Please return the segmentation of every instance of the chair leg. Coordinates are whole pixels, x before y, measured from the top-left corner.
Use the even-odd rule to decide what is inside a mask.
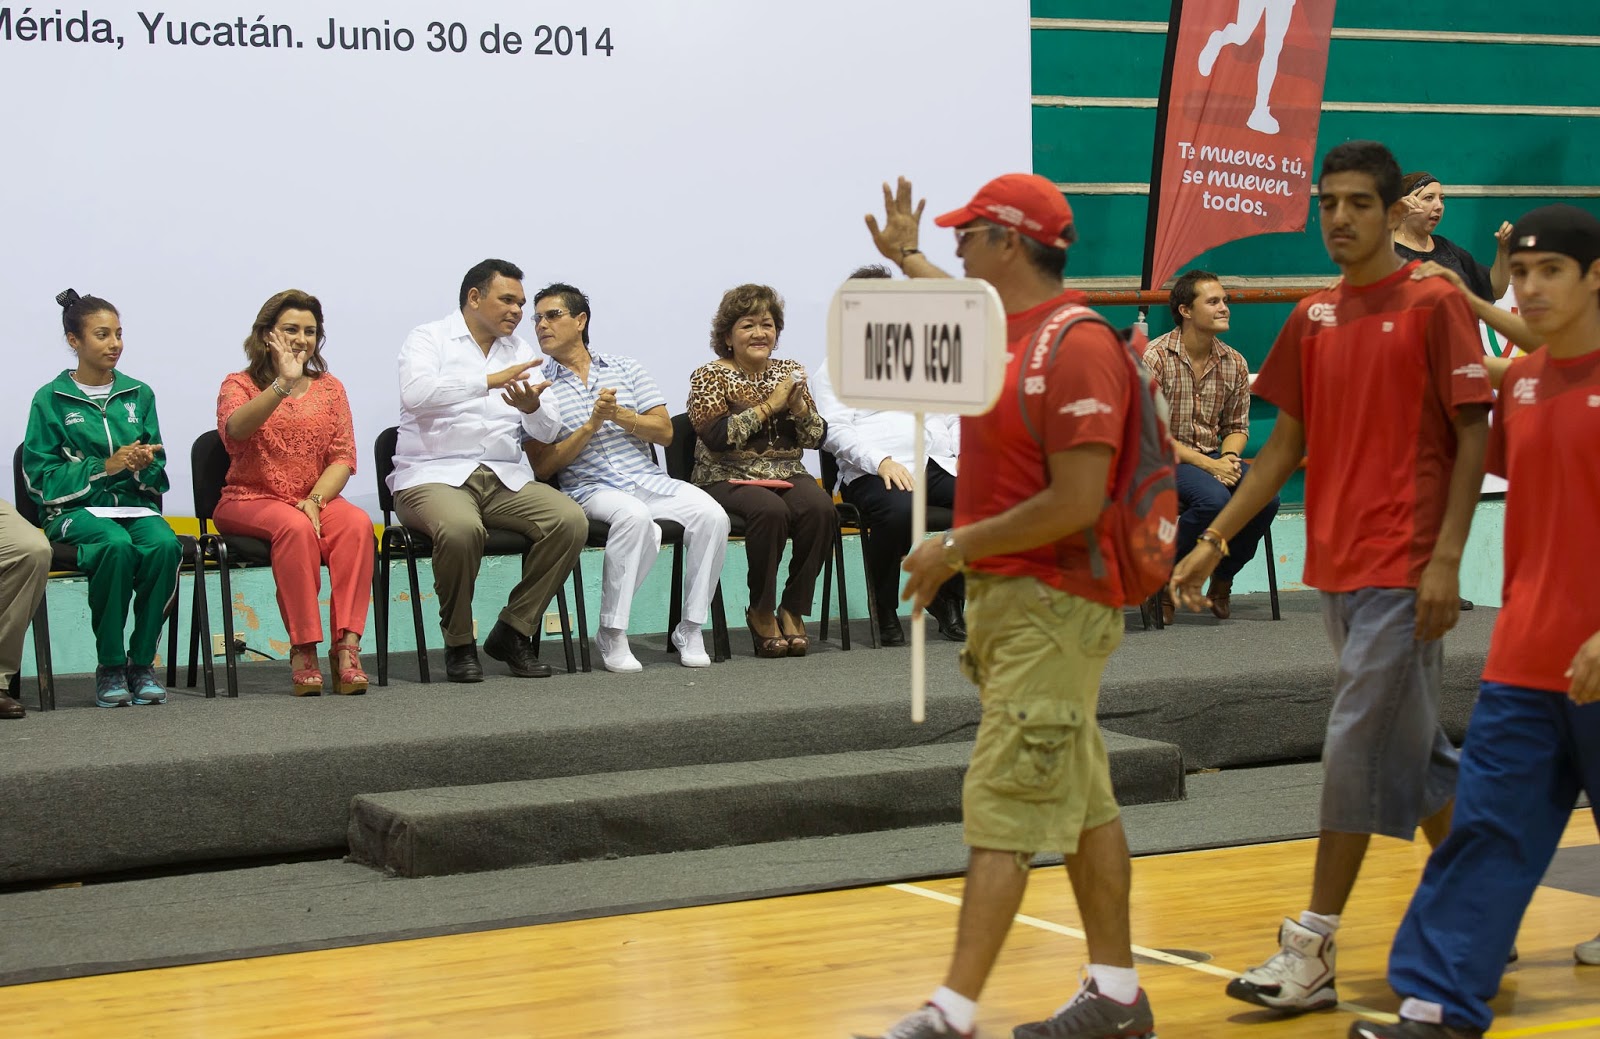
[[[166,683],[169,689],[176,686],[177,682],[178,660],[178,593],[175,585],[171,602],[169,603],[167,668]]]
[[[731,645],[720,579],[715,587],[712,603],[713,643],[713,659],[716,664],[731,659]]]
[[[840,632],[842,649],[847,651],[851,649],[850,609],[848,604],[847,573],[844,561],[844,550],[842,536],[836,535],[835,548],[836,565],[835,572],[839,603]],[[871,597],[869,588],[869,601]]]
[[[578,646],[581,659],[581,670],[585,673],[590,673],[592,668],[586,606],[583,588],[583,576],[580,562],[574,564],[572,575],[578,632]],[[573,671],[570,630],[565,613],[565,607],[563,598],[562,616],[564,643],[569,673]]]
[[[557,601],[561,623],[563,647],[567,673],[572,674],[577,673],[577,664],[574,654],[571,619],[564,587],[557,590]],[[575,595],[581,600],[581,584],[575,586]]]
[[[209,607],[206,589],[205,572],[205,549],[197,543],[195,559],[195,578],[191,611],[190,655],[188,672],[188,688],[194,688],[196,681],[196,667],[198,659],[203,680],[203,691],[205,698],[216,698],[214,665],[209,646]],[[205,644],[201,653],[202,638]]]
[[[1270,523],[1263,537],[1263,549],[1265,550],[1271,612],[1271,616],[1274,621],[1281,620],[1279,596],[1277,579],[1275,554],[1272,539]]]
[[[863,572],[867,585],[867,611],[869,626],[869,643],[872,648],[881,649],[879,608],[877,604],[868,567],[868,548],[869,530],[864,526],[859,529],[858,540],[860,544]],[[843,551],[841,543],[840,549],[841,569],[843,565]],[[841,585],[841,605],[843,601],[843,591]]]
[[[415,557],[407,547],[406,552],[417,658],[420,682],[427,684],[431,682],[423,624],[420,589]]]
[[[379,687],[387,687],[389,621],[388,598],[390,593],[391,579],[390,571],[391,557],[387,544],[380,539],[375,557],[373,602],[374,606],[374,626],[377,631],[377,644],[376,655]]]
[[[232,610],[231,581],[228,567],[227,550],[224,543],[219,539],[215,542],[221,594],[221,604],[224,635],[226,693],[229,698],[238,698],[237,665],[237,657],[234,635]]]
[[[822,575],[822,599],[819,629],[819,640],[825,641],[828,637],[830,622],[832,578],[834,566],[834,560],[843,535],[836,530],[834,550],[826,555]]]
[[[53,664],[50,649],[47,594],[42,594],[33,619],[33,629],[37,685],[41,712],[55,710],[55,698],[53,680]]]

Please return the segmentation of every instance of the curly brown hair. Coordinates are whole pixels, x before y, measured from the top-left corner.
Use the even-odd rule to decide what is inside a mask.
[[[772,287],[756,284],[744,284],[727,291],[722,298],[711,325],[710,341],[714,354],[723,359],[732,359],[733,351],[727,340],[735,324],[748,315],[769,314],[772,318],[776,331],[780,337],[784,326],[783,300]]]
[[[275,294],[263,304],[243,345],[248,362],[246,370],[258,389],[264,390],[276,377],[276,367],[267,336],[274,329],[283,311],[293,309],[311,312],[316,319],[317,339],[305,362],[304,369],[307,377],[316,378],[328,370],[320,351],[327,337],[320,300],[300,290],[290,289]]]

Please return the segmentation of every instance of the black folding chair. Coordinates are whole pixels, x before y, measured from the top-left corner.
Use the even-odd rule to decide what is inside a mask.
[[[32,621],[37,683],[41,711],[55,710],[55,700],[48,614],[48,582]],[[23,466],[24,449],[20,444],[13,454],[14,502],[20,516],[34,526],[43,529],[38,507],[29,493]],[[52,541],[51,578],[88,577],[77,566],[77,547],[68,543]],[[175,587],[173,599],[166,606],[168,631],[167,686],[175,686],[177,679],[177,616]],[[191,560],[196,550],[195,539],[180,534],[181,560]],[[214,696],[214,690],[208,680],[206,696]],[[202,601],[197,608],[203,612],[205,605]],[[162,503],[158,500],[156,507],[159,511]]]
[[[391,567],[396,552],[400,554],[407,566],[419,677],[423,683],[431,683],[423,621],[420,587],[416,559],[431,557],[433,546],[427,533],[393,522],[394,502],[388,479],[394,468],[394,458],[398,437],[398,427],[390,427],[379,433],[374,446],[374,459],[380,509],[383,515],[383,532],[379,539],[378,564],[376,568],[375,619],[378,629],[378,686],[387,686]],[[484,555],[504,555],[525,556],[532,544],[524,536],[504,529],[487,528]],[[571,621],[564,586],[557,589],[556,599],[561,620],[566,669],[570,675],[578,670],[573,645]],[[538,648],[543,627],[542,619],[535,625],[534,648]],[[575,594],[581,597],[581,584],[577,584]]]
[[[676,479],[688,481],[692,473],[697,435],[686,412],[672,416],[673,442],[665,449],[665,461],[668,475]],[[713,630],[716,660],[728,659],[731,655],[720,578],[713,602]],[[747,529],[744,518],[730,513],[730,539],[743,539]],[[820,637],[826,640],[827,620],[826,610],[828,570],[824,570],[824,612]],[[845,613],[845,588],[841,569],[839,581],[841,615]],[[849,624],[842,624],[842,648],[850,650]],[[674,597],[675,608],[682,597]],[[671,622],[675,626],[678,620],[675,615]]]

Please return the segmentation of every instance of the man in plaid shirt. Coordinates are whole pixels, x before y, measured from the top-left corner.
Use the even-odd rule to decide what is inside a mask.
[[[1169,304],[1176,328],[1150,342],[1144,360],[1160,383],[1170,405],[1170,425],[1178,460],[1176,479],[1180,510],[1175,558],[1182,559],[1192,550],[1198,537],[1227,504],[1247,468],[1240,456],[1248,440],[1249,372],[1244,358],[1217,337],[1229,328],[1228,297],[1216,274],[1194,269],[1178,279],[1170,293]],[[1277,496],[1230,541],[1230,554],[1216,567],[1208,593],[1213,614],[1221,619],[1229,618],[1233,576],[1251,559],[1279,507]],[[1164,622],[1172,623],[1176,608],[1168,590],[1163,588],[1160,599]]]

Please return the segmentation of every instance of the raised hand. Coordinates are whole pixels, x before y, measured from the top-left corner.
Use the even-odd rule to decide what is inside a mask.
[[[532,414],[539,410],[541,393],[551,386],[551,382],[547,380],[535,385],[523,376],[506,383],[501,399],[525,414]]]
[[[1503,222],[1495,232],[1495,236],[1497,244],[1497,251],[1501,253],[1508,253],[1513,226],[1510,222]]]
[[[912,184],[901,175],[893,192],[886,182],[882,186],[886,216],[881,229],[874,215],[866,214],[865,221],[876,247],[883,256],[899,265],[904,259],[907,251],[918,249],[920,218],[926,203],[925,199],[912,204]]]
[[[304,374],[304,362],[307,351],[305,347],[297,344],[278,330],[274,329],[268,334],[268,343],[272,353],[277,377],[288,387],[292,387]]]
[[[532,369],[542,364],[543,360],[534,360],[523,363],[515,364],[491,374],[487,377],[489,389],[502,389],[514,382],[532,378],[526,374]]]

